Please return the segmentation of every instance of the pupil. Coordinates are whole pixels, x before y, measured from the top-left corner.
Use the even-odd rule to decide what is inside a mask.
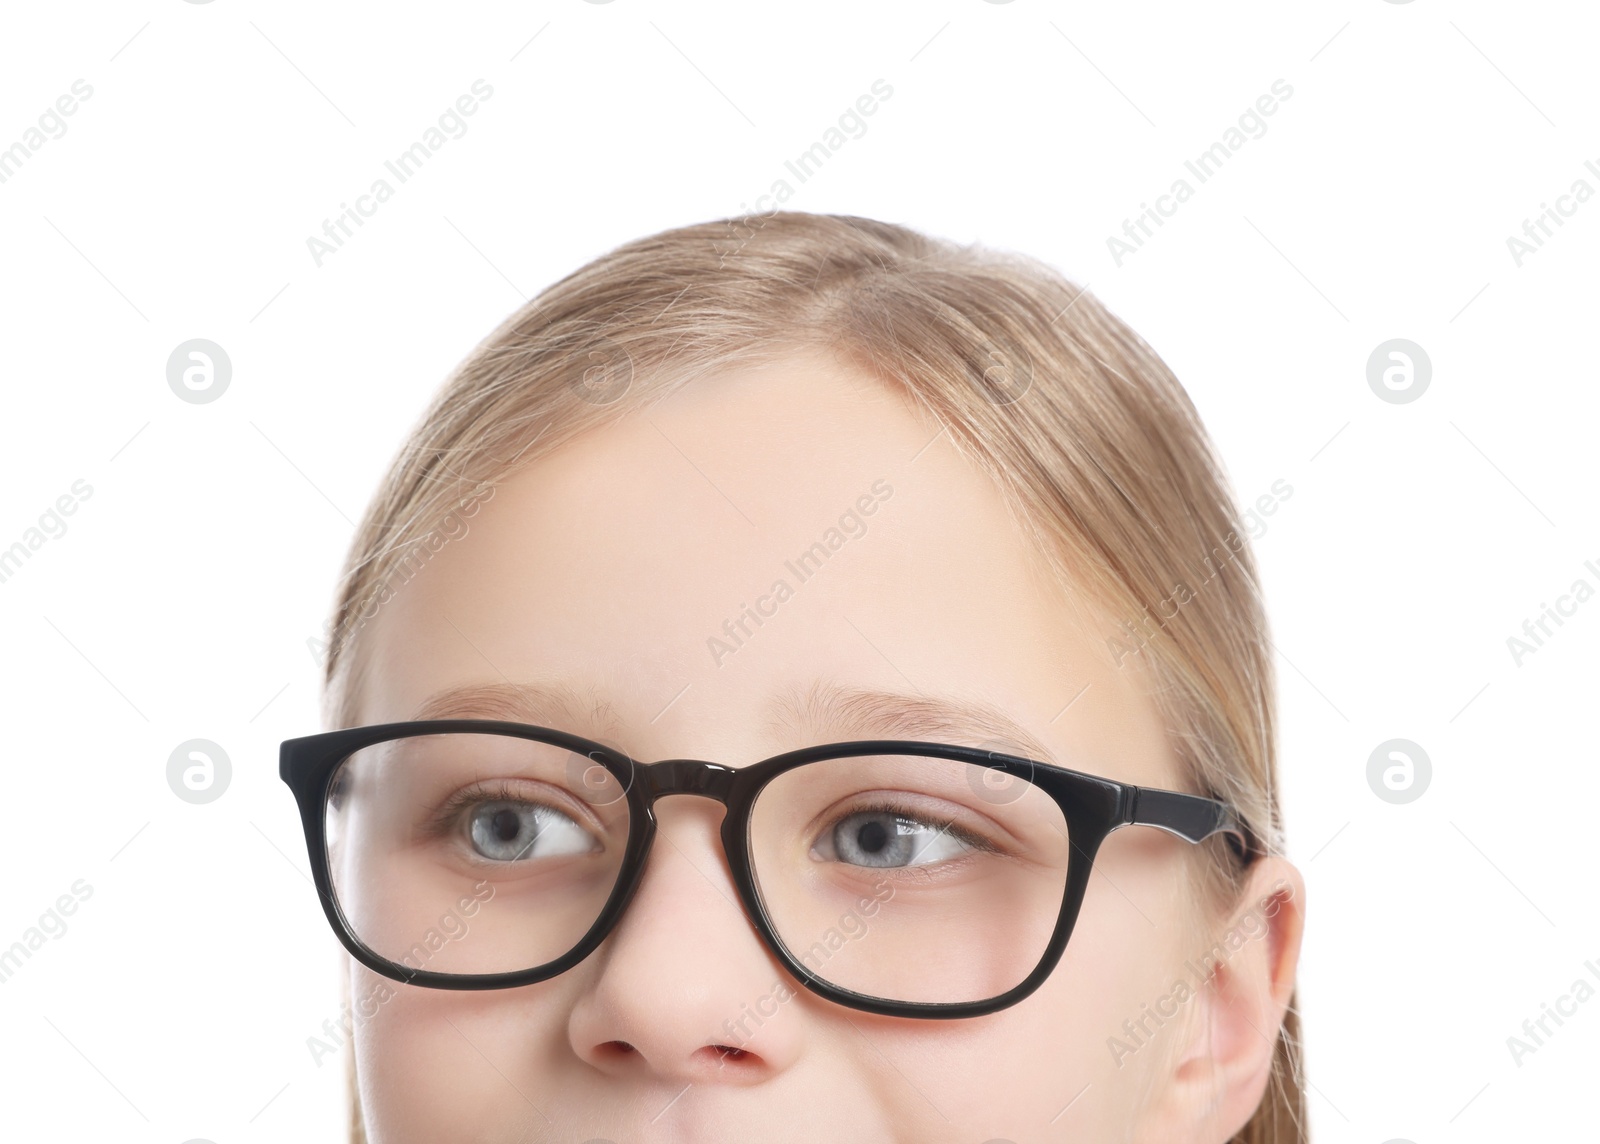
[[[872,853],[880,852],[888,842],[888,833],[882,822],[870,821],[859,829],[857,839],[863,850]]]
[[[490,822],[491,828],[495,835],[500,841],[508,842],[516,838],[520,830],[520,819],[516,812],[508,808],[503,808],[493,815]]]

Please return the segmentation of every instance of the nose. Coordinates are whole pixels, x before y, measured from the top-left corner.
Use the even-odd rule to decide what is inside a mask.
[[[709,800],[720,798],[712,789],[684,791],[681,782],[715,788],[732,776],[729,768],[673,759],[648,773],[668,791],[707,795],[703,798],[670,798],[656,805],[657,833],[641,882],[623,917],[595,954],[596,970],[575,1002],[567,1027],[572,1050],[591,1066],[616,1077],[679,1083],[746,1085],[768,1080],[798,1059],[802,1021],[795,995],[801,990],[765,948],[742,910],[716,833],[723,812]]]

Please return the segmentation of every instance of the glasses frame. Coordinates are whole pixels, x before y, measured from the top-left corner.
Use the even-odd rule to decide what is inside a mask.
[[[1263,852],[1256,837],[1226,803],[1200,796],[1119,782],[1014,755],[944,743],[907,740],[859,740],[804,747],[737,768],[709,761],[679,758],[641,764],[617,749],[569,732],[511,721],[455,718],[393,722],[335,730],[282,741],[279,774],[292,791],[300,811],[315,886],[328,920],[342,944],[358,962],[381,975],[403,983],[441,989],[476,990],[518,987],[554,978],[585,960],[611,932],[639,888],[656,831],[655,802],[670,795],[708,796],[725,807],[720,840],[742,907],[765,947],[812,993],[853,1009],[888,1016],[947,1019],[983,1016],[1014,1005],[1038,989],[1057,965],[1076,922],[1098,849],[1111,832],[1129,825],[1153,826],[1195,844],[1222,832],[1246,866]],[[1036,968],[1019,984],[999,996],[980,1001],[943,1003],[896,1001],[855,993],[814,976],[784,945],[764,907],[752,870],[747,842],[751,812],[758,794],[777,776],[811,763],[856,755],[918,755],[964,762],[1024,778],[1053,798],[1064,816],[1070,849],[1064,894],[1056,926]],[[508,736],[560,747],[602,765],[623,785],[630,812],[629,835],[615,886],[592,926],[569,952],[557,960],[525,970],[485,974],[455,974],[407,967],[382,957],[362,943],[343,914],[334,892],[326,845],[325,816],[329,786],[339,766],[358,750],[403,737],[469,733]]]

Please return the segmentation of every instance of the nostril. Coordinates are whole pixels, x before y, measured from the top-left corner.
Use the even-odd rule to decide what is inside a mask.
[[[717,1051],[721,1059],[735,1061],[740,1060],[749,1055],[746,1051],[737,1047],[722,1045],[713,1045],[712,1048]]]
[[[603,1043],[598,1047],[598,1051],[609,1054],[624,1055],[636,1052],[635,1047],[625,1041],[614,1040]]]

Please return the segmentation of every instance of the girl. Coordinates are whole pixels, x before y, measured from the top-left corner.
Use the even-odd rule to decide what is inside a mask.
[[[1220,466],[1185,391],[1134,331],[1046,266],[864,218],[783,212],[679,228],[630,243],[568,275],[505,321],[458,368],[403,448],[359,528],[338,593],[325,687],[327,731],[284,744],[282,771],[298,797],[323,907],[350,955],[353,1139],[382,1144],[453,1141],[1269,1142],[1306,1139],[1293,988],[1303,922],[1302,877],[1284,858],[1275,786],[1273,676],[1257,574]]]

